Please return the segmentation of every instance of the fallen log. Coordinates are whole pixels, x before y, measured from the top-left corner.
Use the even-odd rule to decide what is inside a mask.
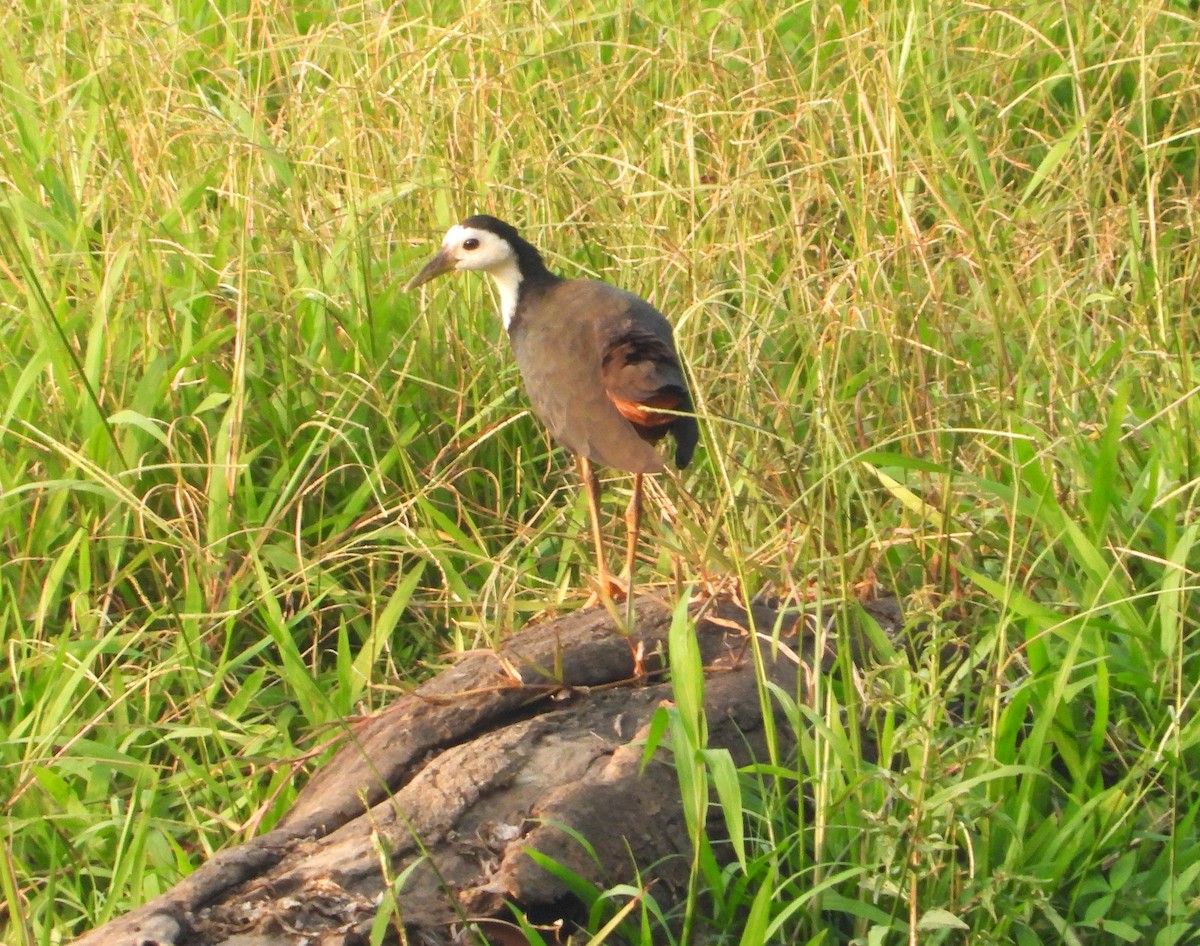
[[[533,917],[561,916],[570,900],[567,885],[528,855],[531,848],[600,887],[651,876],[660,904],[685,888],[691,850],[673,766],[663,750],[645,765],[645,732],[657,707],[672,696],[663,674],[671,611],[656,598],[639,598],[633,631],[624,637],[607,611],[597,608],[528,627],[498,650],[467,655],[410,694],[360,724],[348,726],[344,745],[313,775],[286,816],[269,832],[212,858],[167,893],[76,941],[81,946],[290,946],[364,943],[384,896],[397,889],[398,919],[417,943],[454,943],[469,922],[510,916],[509,902]],[[739,766],[766,755],[760,698],[747,635],[752,627],[784,642],[764,667],[769,679],[795,693],[801,662],[814,670],[834,659],[828,648],[816,659],[810,621],[763,606],[749,614],[733,605],[708,603],[694,627],[706,671],[705,700],[710,746],[728,749]],[[899,617],[893,605],[875,609],[875,619],[893,633]]]

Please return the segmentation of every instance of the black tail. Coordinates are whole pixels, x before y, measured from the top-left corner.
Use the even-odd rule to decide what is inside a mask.
[[[670,428],[676,442],[675,463],[678,468],[683,469],[688,465],[692,458],[699,439],[699,428],[697,420],[694,416],[679,416],[673,421]],[[690,404],[680,409],[692,411]]]

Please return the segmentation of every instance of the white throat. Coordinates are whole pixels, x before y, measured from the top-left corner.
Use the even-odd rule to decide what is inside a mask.
[[[510,258],[487,271],[495,282],[500,298],[501,315],[504,327],[507,332],[516,313],[519,293],[519,288],[523,278],[515,258]]]

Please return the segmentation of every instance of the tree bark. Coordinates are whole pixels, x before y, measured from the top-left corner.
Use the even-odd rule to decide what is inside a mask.
[[[672,695],[664,674],[671,611],[655,598],[638,599],[634,630],[625,637],[604,608],[579,612],[525,629],[495,652],[469,654],[407,696],[362,723],[349,725],[343,746],[314,774],[275,829],[212,858],[168,893],[76,941],[81,946],[290,946],[364,943],[383,898],[396,892],[397,917],[413,943],[456,943],[467,921],[510,916],[508,902],[541,919],[565,915],[573,902],[566,884],[528,855],[532,848],[600,888],[639,878],[653,883],[657,902],[668,905],[685,888],[691,853],[674,768],[664,748],[645,763],[645,735],[656,709]],[[710,601],[694,627],[706,671],[705,698],[709,747],[728,749],[738,766],[766,756],[767,748],[750,630],[758,632],[763,675],[793,694],[809,672],[828,666],[834,655],[827,645],[815,661],[813,619],[756,606],[751,612]],[[899,621],[894,605],[874,608],[874,618],[892,633]],[[795,733],[781,724],[775,751],[790,752]]]

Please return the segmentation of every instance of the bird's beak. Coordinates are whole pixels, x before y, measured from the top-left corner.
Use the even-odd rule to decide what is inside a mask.
[[[404,291],[410,291],[440,275],[454,270],[457,260],[443,247],[407,284]]]

